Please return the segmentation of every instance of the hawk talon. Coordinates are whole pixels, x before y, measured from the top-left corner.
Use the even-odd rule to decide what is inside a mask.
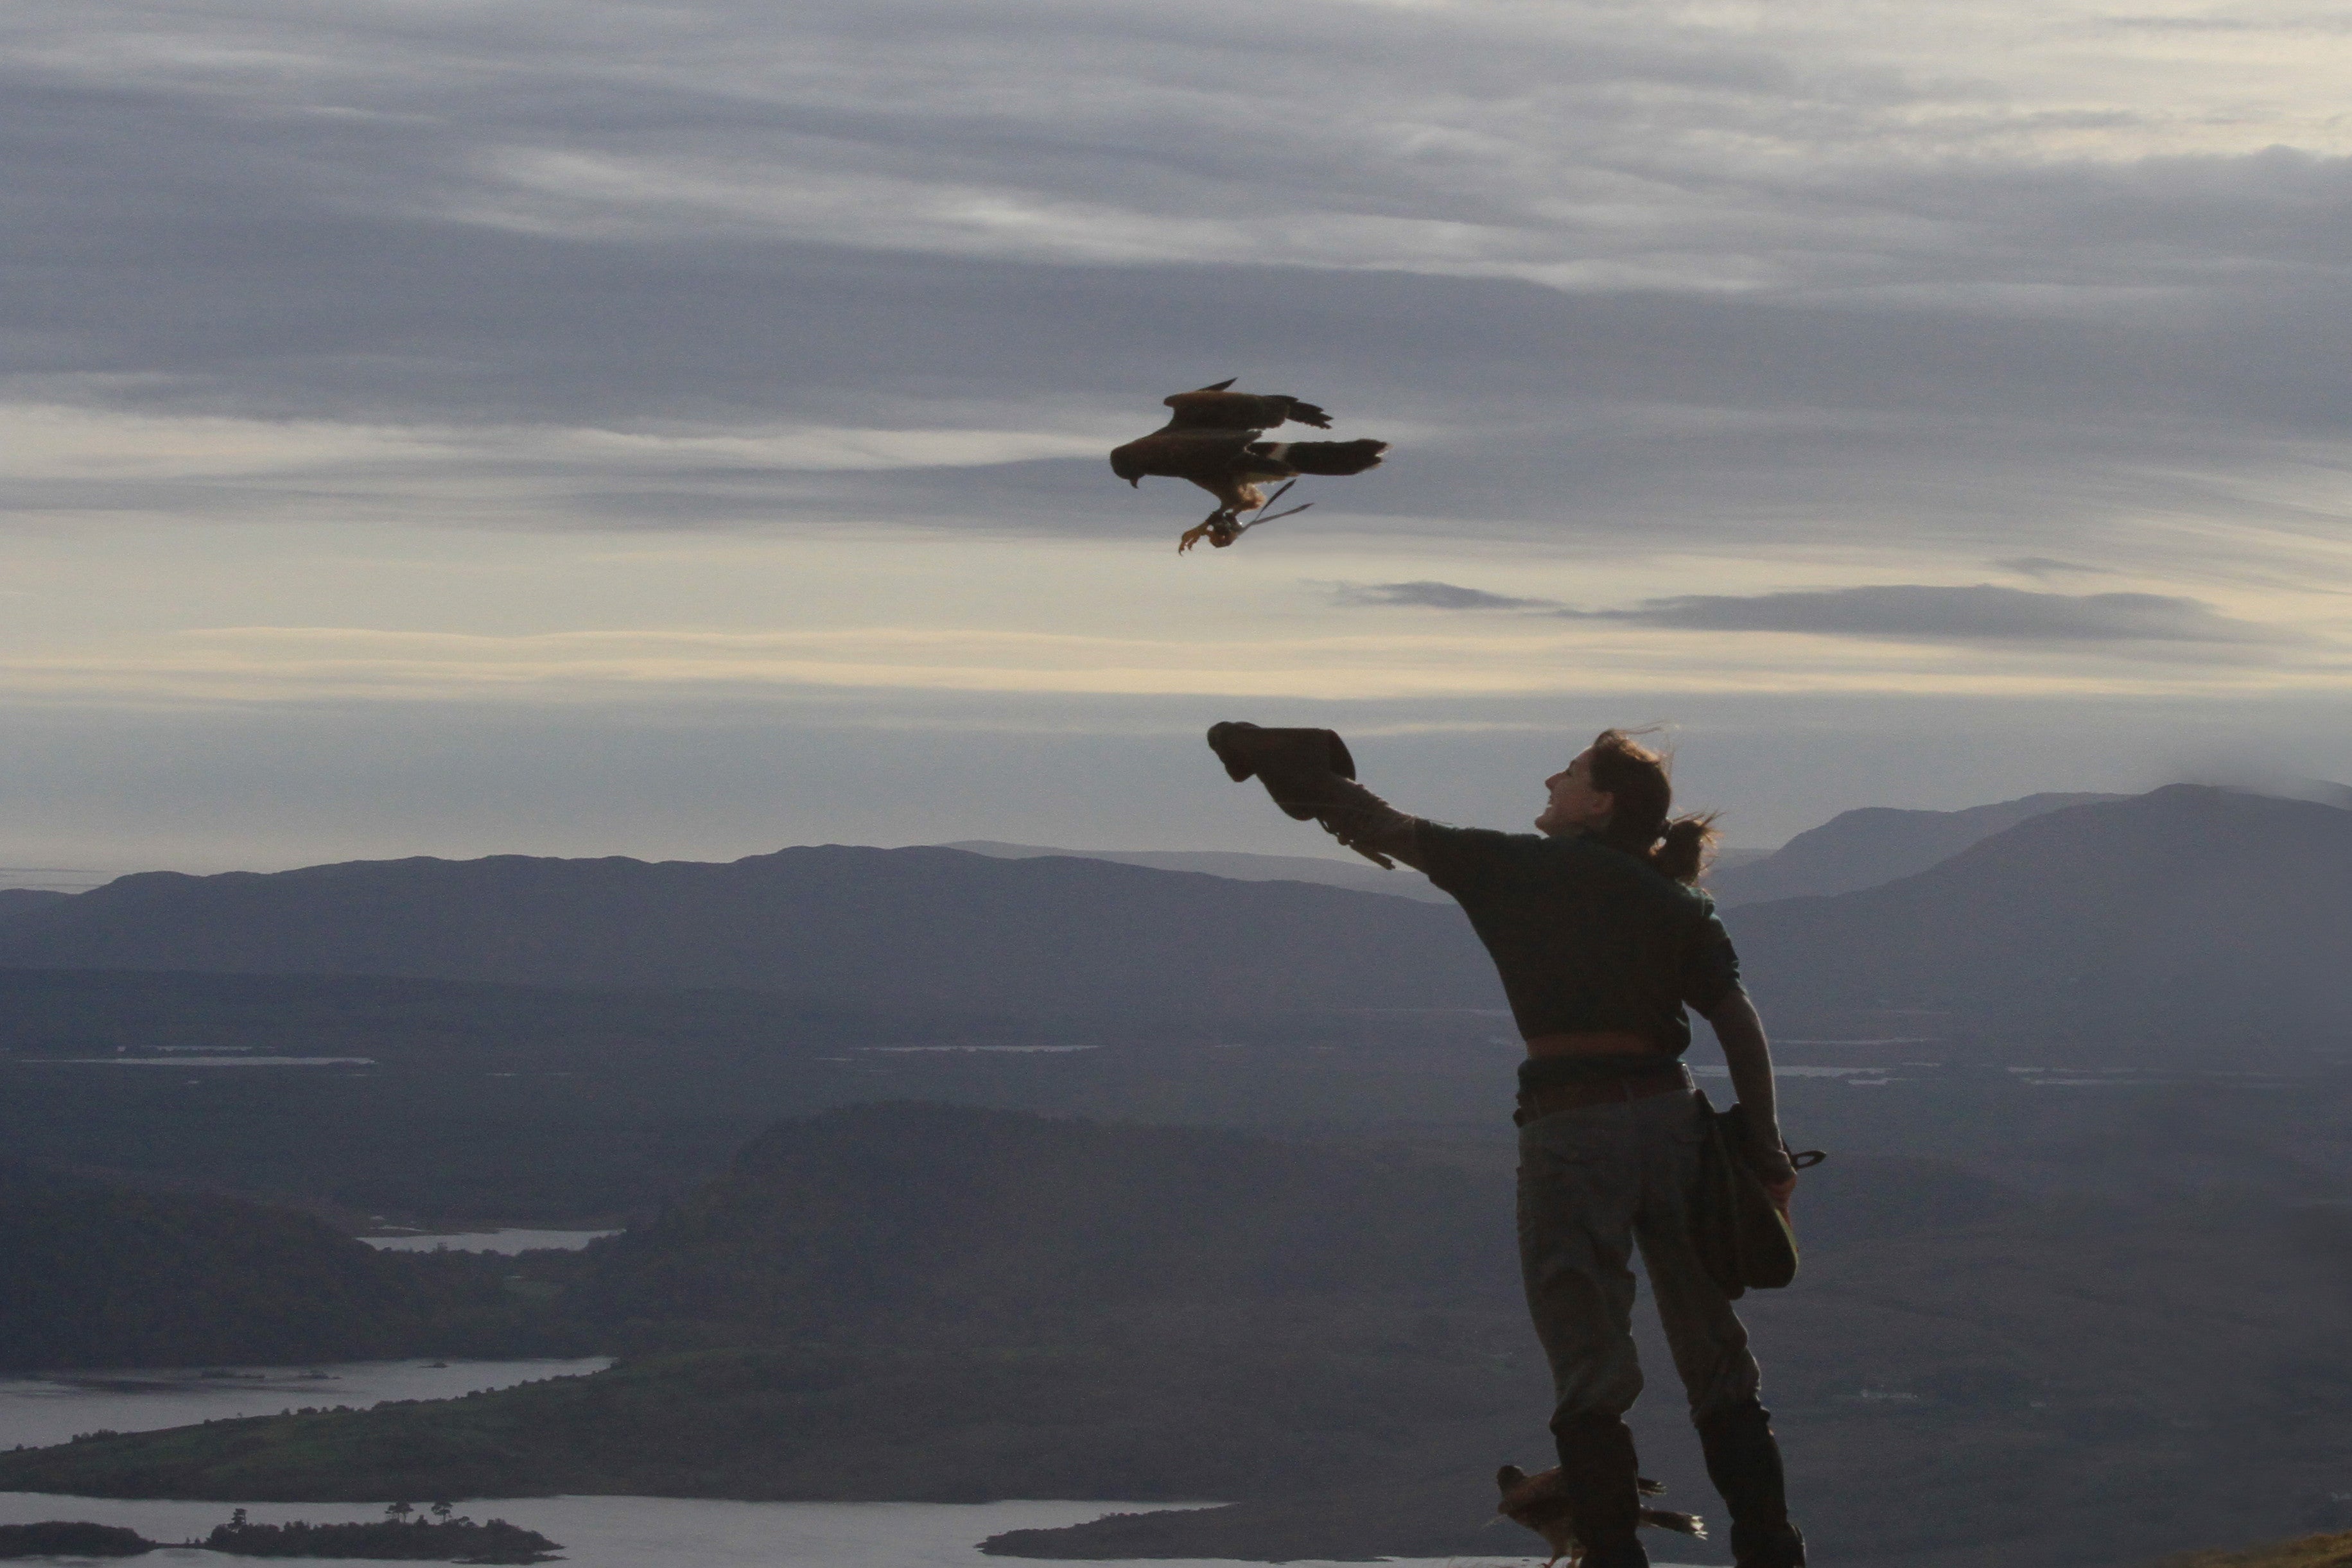
[[[1204,537],[1213,547],[1222,549],[1231,545],[1246,525],[1236,526],[1233,514],[1221,510],[1181,535],[1178,547],[1178,553],[1186,552]]]

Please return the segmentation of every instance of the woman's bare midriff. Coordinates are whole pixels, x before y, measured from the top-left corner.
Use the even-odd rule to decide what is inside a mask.
[[[1547,1034],[1527,1038],[1525,1043],[1530,1058],[1570,1056],[1617,1056],[1659,1054],[1650,1038],[1629,1031],[1592,1031]]]

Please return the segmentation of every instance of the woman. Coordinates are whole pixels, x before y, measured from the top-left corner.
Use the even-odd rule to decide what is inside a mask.
[[[1685,1213],[1696,1183],[1703,1122],[1683,1054],[1691,1039],[1686,1006],[1710,1020],[1757,1142],[1752,1160],[1784,1208],[1797,1179],[1779,1134],[1769,1048],[1711,900],[1695,886],[1712,832],[1707,817],[1670,818],[1671,787],[1662,758],[1621,731],[1606,731],[1547,784],[1548,802],[1528,836],[1446,826],[1401,814],[1355,782],[1344,746],[1332,732],[1221,724],[1209,740],[1236,781],[1256,775],[1291,816],[1315,818],[1343,843],[1379,861],[1411,864],[1459,901],[1494,960],[1528,1055],[1519,1068],[1519,1241],[1528,1300],[1555,1379],[1552,1421],[1565,1495],[1590,1568],[1643,1566],[1635,1451],[1623,1418],[1643,1387],[1631,1331],[1633,1249],[1641,1250],[1712,1479],[1731,1512],[1730,1543],[1739,1568],[1802,1568],[1803,1540],[1787,1516],[1781,1463],[1744,1327],[1689,1244]]]

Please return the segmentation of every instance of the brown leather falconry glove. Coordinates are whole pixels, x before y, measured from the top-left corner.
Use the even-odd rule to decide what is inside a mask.
[[[1396,811],[1354,780],[1355,765],[1345,743],[1336,732],[1326,729],[1265,729],[1251,723],[1228,721],[1212,726],[1206,740],[1234,782],[1257,777],[1279,808],[1297,820],[1316,820],[1340,843],[1385,868],[1394,868],[1391,854],[1409,854],[1414,819]]]

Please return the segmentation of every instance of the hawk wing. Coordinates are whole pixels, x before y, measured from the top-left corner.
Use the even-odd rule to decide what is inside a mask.
[[[1286,466],[1286,475],[1351,476],[1379,466],[1391,443],[1365,438],[1348,442],[1252,442],[1247,448],[1252,455]]]
[[[1558,1466],[1529,1476],[1517,1466],[1506,1465],[1497,1471],[1496,1480],[1501,1496],[1497,1512],[1533,1528],[1541,1529],[1538,1521],[1565,1514],[1567,1495]],[[1637,1478],[1637,1492],[1643,1497],[1659,1496],[1665,1489],[1661,1483],[1647,1478]]]
[[[1291,420],[1328,430],[1331,420],[1322,408],[1286,395],[1254,395],[1230,391],[1231,380],[1206,387],[1173,395],[1162,400],[1172,412],[1166,430],[1207,429],[1263,431]]]
[[[1566,1495],[1557,1466],[1530,1476],[1515,1466],[1504,1466],[1496,1478],[1501,1494],[1497,1512],[1537,1529],[1537,1519],[1549,1518],[1566,1509]]]
[[[1564,1556],[1575,1560],[1580,1546],[1557,1468],[1529,1477],[1516,1466],[1503,1466],[1496,1478],[1501,1495],[1497,1513],[1539,1534],[1553,1548],[1555,1558]]]

